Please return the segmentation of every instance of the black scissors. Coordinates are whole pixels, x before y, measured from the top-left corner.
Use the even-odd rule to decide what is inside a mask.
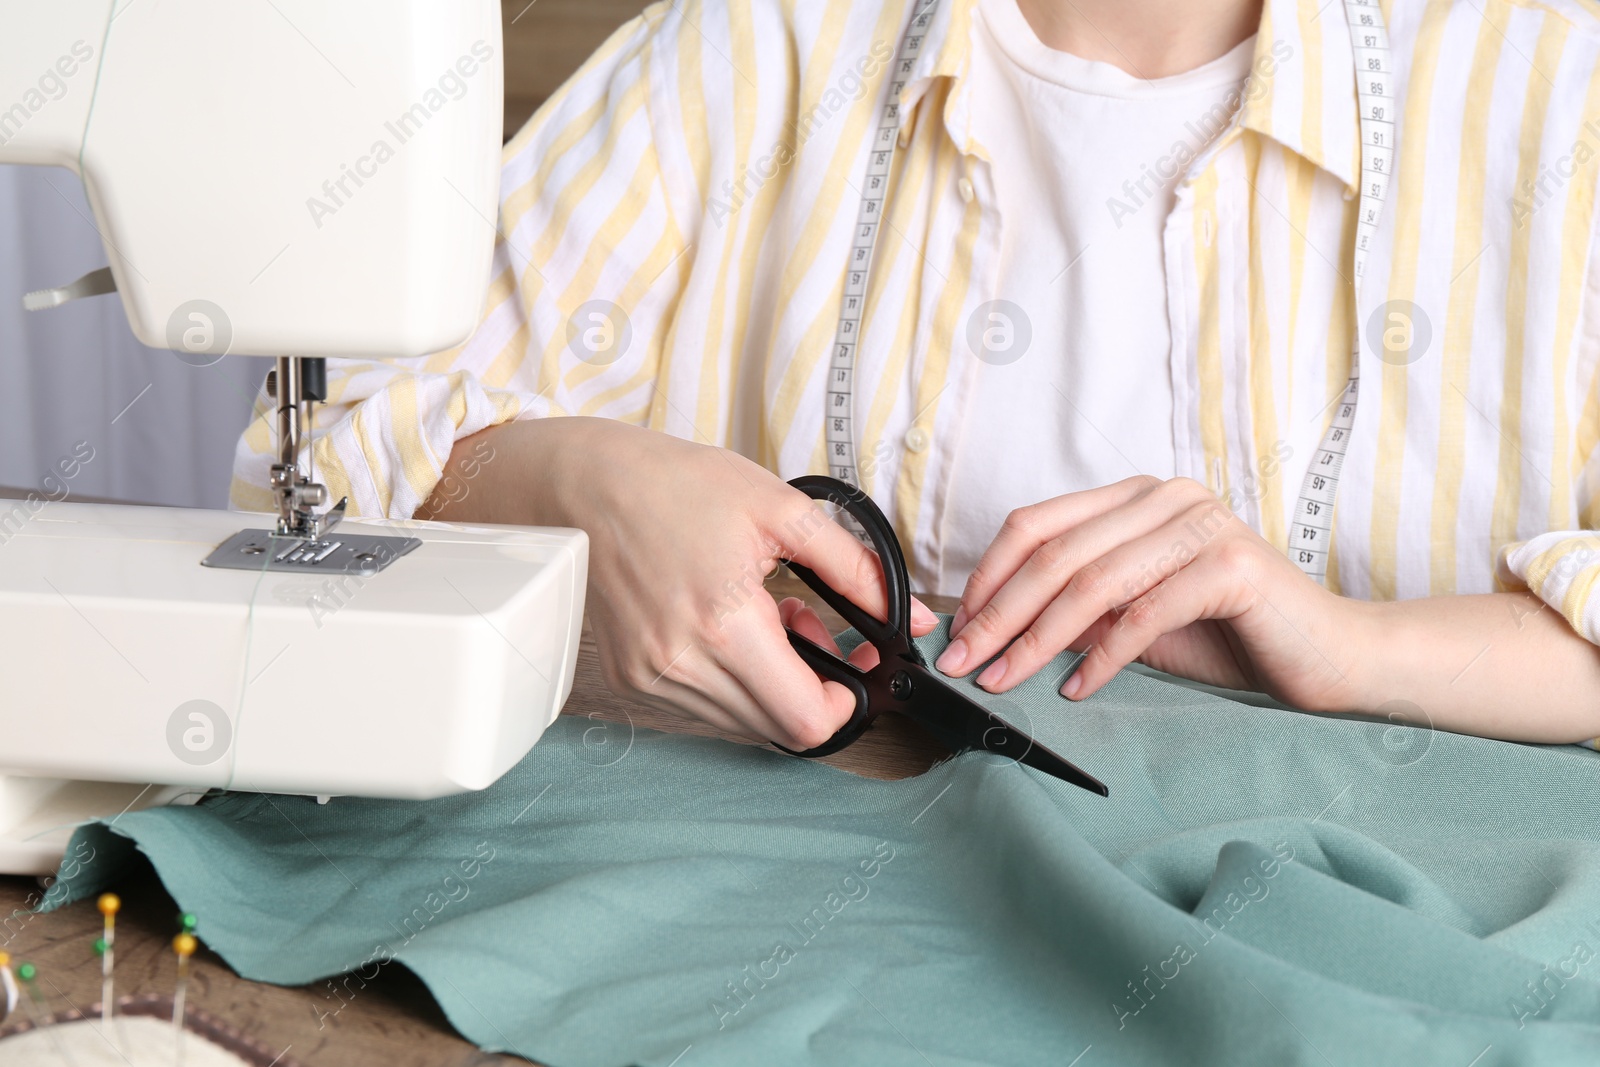
[[[789,629],[789,644],[816,673],[846,686],[856,697],[852,718],[828,742],[806,751],[783,750],[806,759],[829,755],[855,742],[881,713],[892,709],[908,716],[955,750],[980,749],[1018,761],[1105,797],[1109,791],[1103,783],[953,688],[930,668],[911,640],[909,576],[902,549],[889,521],[867,494],[850,484],[828,476],[802,476],[789,483],[814,499],[826,500],[841,508],[865,530],[881,562],[887,593],[887,620],[877,620],[831,588],[808,568],[788,560],[783,563],[869,641],[879,651],[879,665],[865,672]]]

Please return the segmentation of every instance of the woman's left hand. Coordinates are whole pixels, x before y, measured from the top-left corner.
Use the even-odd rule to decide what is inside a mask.
[[[1335,595],[1316,583],[1233,514],[1204,486],[1193,480],[1142,477],[1059,497],[1012,513],[970,577],[951,628],[955,638],[936,663],[944,673],[962,677],[1003,649],[1005,653],[978,676],[978,685],[1002,693],[1036,673],[1064,649],[1089,650],[1061,693],[1082,700],[1134,659],[1169,673],[1228,688],[1261,691],[1308,711],[1346,711],[1359,709],[1361,648],[1372,606]]]

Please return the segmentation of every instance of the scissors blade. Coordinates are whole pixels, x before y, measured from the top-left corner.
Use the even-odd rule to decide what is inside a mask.
[[[953,748],[959,750],[969,748],[985,751],[1025,764],[1059,779],[1102,796],[1110,795],[1107,786],[1017,727],[1005,721],[951,687],[925,668],[907,667],[917,682],[905,713]]]

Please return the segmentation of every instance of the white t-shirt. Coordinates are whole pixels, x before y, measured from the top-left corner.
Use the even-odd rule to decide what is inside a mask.
[[[985,345],[952,471],[938,592],[957,595],[1011,509],[1137,475],[1174,476],[1173,391],[1163,234],[1178,178],[1232,116],[1223,102],[1237,103],[1253,57],[1253,37],[1213,62],[1183,74],[1146,82],[1116,67],[1051,49],[1038,40],[1013,0],[981,0],[974,30],[971,127],[992,158],[991,172],[1003,225],[996,299],[1011,303],[983,322]]]

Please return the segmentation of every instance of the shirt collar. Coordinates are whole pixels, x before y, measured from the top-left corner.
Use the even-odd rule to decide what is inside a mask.
[[[1252,59],[1251,76],[1233,127],[1218,139],[1219,148],[1244,128],[1272,139],[1340,179],[1352,191],[1357,188],[1360,153],[1353,48],[1343,13],[1331,2],[1319,12],[1304,17],[1296,0],[1265,0]],[[967,82],[972,44],[973,14],[979,0],[942,0],[925,30],[927,36],[902,94],[903,112],[909,113],[938,77],[950,78],[954,84],[945,104],[943,119],[949,134],[964,154],[988,157],[970,130],[970,87]]]
[[[902,93],[902,122],[907,121],[910,113],[930,90],[935,79],[948,78],[953,84],[945,100],[943,119],[947,132],[962,153],[988,158],[987,153],[975,142],[970,129],[970,85],[966,76],[970,69],[973,21],[977,0],[942,0],[929,20],[924,41]]]
[[[1358,188],[1360,165],[1359,124],[1353,45],[1341,4],[1329,3],[1319,11],[1306,15],[1295,0],[1266,0],[1257,34],[1251,73],[1237,125],[1273,139],[1339,179],[1352,191]]]

